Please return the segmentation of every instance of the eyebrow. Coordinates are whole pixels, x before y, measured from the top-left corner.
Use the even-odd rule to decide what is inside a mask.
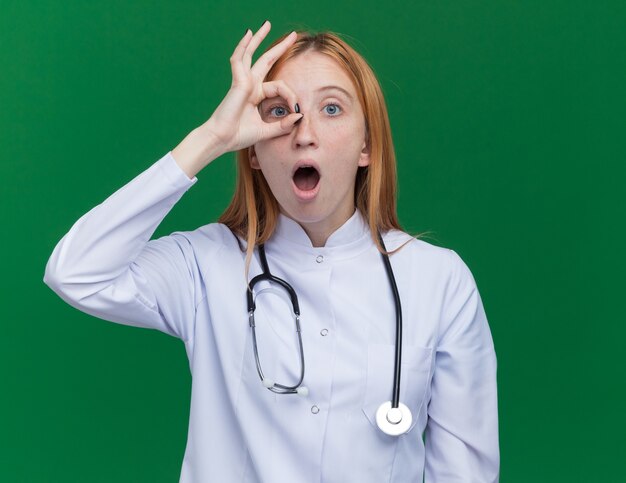
[[[341,87],[333,85],[328,85],[317,89],[316,90],[315,92],[318,92],[328,90],[337,90],[343,93],[348,99],[353,100],[353,96],[345,89]]]
[[[328,86],[323,86],[315,90],[314,92],[320,92],[330,90],[335,90],[339,91],[345,95],[352,103],[354,100],[353,96],[345,89],[341,87],[334,85],[326,85]],[[269,98],[264,98],[259,105],[265,103],[271,99]],[[282,96],[275,96],[278,97],[282,98]]]

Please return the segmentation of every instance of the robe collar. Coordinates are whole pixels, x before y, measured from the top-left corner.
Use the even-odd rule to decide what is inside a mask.
[[[342,225],[329,236],[324,247],[313,247],[310,239],[300,224],[283,214],[279,212],[276,229],[270,240],[271,244],[284,245],[291,251],[310,254],[332,255],[335,260],[354,256],[374,245],[368,225],[358,209],[355,209],[353,215]]]

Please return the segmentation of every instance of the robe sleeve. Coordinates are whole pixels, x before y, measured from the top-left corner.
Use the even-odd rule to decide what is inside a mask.
[[[68,304],[86,313],[105,320],[132,326],[156,329],[186,341],[193,335],[196,302],[199,296],[199,275],[191,244],[182,231],[154,240],[149,239],[166,215],[187,190],[197,182],[197,177],[190,179],[177,164],[170,152],[77,220],[71,228],[56,245],[46,265],[43,281]]]
[[[435,368],[431,385],[431,396],[428,407],[428,420],[425,433],[426,460],[425,465],[425,483],[457,483],[464,482],[497,483],[499,479],[499,446],[496,368],[497,362],[492,337],[480,295],[471,272],[456,252],[449,250],[452,266],[451,274],[446,289],[435,359]]]

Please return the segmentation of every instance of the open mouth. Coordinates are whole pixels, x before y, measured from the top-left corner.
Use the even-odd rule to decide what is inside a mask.
[[[316,168],[309,166],[302,166],[296,170],[293,176],[293,180],[295,185],[299,190],[304,191],[311,191],[315,189],[318,184],[320,179],[320,175]]]

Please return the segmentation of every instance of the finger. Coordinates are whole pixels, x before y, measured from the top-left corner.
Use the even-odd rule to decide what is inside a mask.
[[[260,101],[266,98],[280,97],[286,100],[289,104],[292,111],[296,111],[295,105],[297,102],[297,98],[295,94],[291,88],[282,80],[277,80],[275,81],[269,81],[262,84],[263,97]]]
[[[243,55],[242,59],[244,66],[248,69],[250,69],[252,56],[271,28],[271,23],[267,20],[266,20],[252,38],[250,42],[247,46]]]
[[[266,123],[265,136],[264,134],[263,139],[267,139],[283,135],[291,132],[295,125],[304,115],[300,113],[293,113],[283,118],[278,122]]]
[[[250,34],[251,30],[248,28],[236,47],[232,55],[233,57],[240,58],[243,54],[245,50],[245,49],[249,43],[251,38]]]
[[[252,36],[249,34],[251,33],[250,29],[247,29],[245,34],[240,41],[233,52],[230,58],[231,67],[233,75],[233,79],[240,79],[244,74],[245,76],[245,71],[241,62],[243,56]]]
[[[284,54],[287,50],[297,39],[297,33],[293,31],[279,43],[266,52],[258,58],[251,70],[256,78],[264,79],[267,73],[278,58]]]

